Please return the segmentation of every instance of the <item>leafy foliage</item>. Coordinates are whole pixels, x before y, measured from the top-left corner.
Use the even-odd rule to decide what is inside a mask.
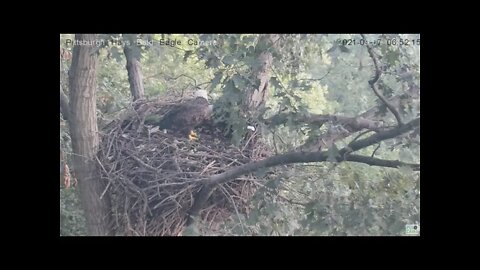
[[[65,236],[86,235],[86,229],[85,218],[79,202],[77,190],[73,188],[69,189],[64,189],[60,188],[60,235]]]

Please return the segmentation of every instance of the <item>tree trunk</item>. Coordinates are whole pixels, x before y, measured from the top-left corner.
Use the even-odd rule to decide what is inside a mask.
[[[94,43],[97,35],[93,34],[77,34],[75,39],[82,42],[73,48],[73,56],[69,79],[70,85],[70,117],[69,122],[72,141],[74,168],[76,176],[78,180],[78,186],[80,193],[80,197],[85,213],[87,224],[87,228],[89,235],[108,235],[112,233],[109,227],[109,217],[110,207],[108,194],[101,199],[100,197],[105,188],[103,182],[100,181],[100,173],[95,158],[98,150],[99,142],[96,112],[96,78],[97,56],[95,44],[87,44],[90,42]]]
[[[134,101],[144,98],[144,93],[143,78],[139,58],[140,60],[140,48],[134,46],[134,38],[128,34],[126,37],[130,42],[130,44],[127,43],[124,47],[124,53],[126,57],[127,64],[126,65],[130,87],[131,92]]]
[[[272,53],[269,49],[274,46],[279,37],[278,35],[262,35],[258,43],[258,47],[263,51],[259,51],[258,64],[253,70],[251,81],[257,82],[256,84],[247,89],[245,103],[244,105],[247,112],[259,112],[263,108],[268,97],[268,92],[267,88],[270,78],[270,74],[271,68],[273,61]]]

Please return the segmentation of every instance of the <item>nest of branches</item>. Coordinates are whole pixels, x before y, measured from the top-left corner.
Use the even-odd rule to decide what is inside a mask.
[[[181,235],[186,223],[189,211],[205,179],[233,168],[265,157],[268,149],[258,141],[258,133],[252,132],[246,135],[244,143],[239,146],[232,145],[229,138],[224,136],[224,132],[218,132],[213,125],[196,128],[200,140],[192,141],[177,134],[166,133],[153,125],[144,124],[150,115],[161,117],[179,102],[173,101],[149,101],[135,104],[124,120],[114,122],[104,129],[98,159],[102,179],[106,181],[106,190],[111,200],[116,235]],[[213,231],[232,214],[248,213],[248,202],[258,184],[254,175],[250,174],[221,185],[216,188],[197,217]]]

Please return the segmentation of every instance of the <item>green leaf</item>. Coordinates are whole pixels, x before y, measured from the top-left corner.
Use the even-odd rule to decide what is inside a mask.
[[[298,112],[303,116],[308,117],[306,118],[310,117],[311,114],[310,114],[308,106],[301,104],[298,108]]]
[[[293,105],[291,101],[290,97],[286,96],[285,96],[281,99],[280,106],[283,109],[285,106],[288,110],[289,109],[293,107]]]
[[[210,56],[207,61],[206,64],[206,66],[212,68],[216,68],[220,66],[220,61],[218,57],[214,56]]]
[[[237,101],[236,98],[239,90],[236,88],[234,83],[232,79],[228,79],[223,88],[224,96],[230,100],[228,101],[233,101],[232,99],[236,99],[234,101]]]
[[[112,59],[113,57],[117,62],[121,62],[123,58],[123,54],[120,53],[117,47],[112,47],[110,52],[111,52]]]
[[[212,90],[215,89],[215,88],[220,82],[223,76],[223,72],[219,71],[220,72],[216,72],[213,79],[211,83],[211,88]]]
[[[295,80],[290,81],[289,86],[291,88],[296,88],[300,85],[299,84],[298,80],[294,79]]]
[[[279,80],[278,81],[277,77],[271,77],[270,82],[273,86],[274,88],[281,89],[281,86]]]
[[[255,47],[253,46],[249,46],[247,50],[247,55],[249,56],[253,56],[255,52]]]
[[[304,212],[305,214],[309,214],[314,212],[315,208],[314,208],[317,202],[315,201],[311,201],[305,204]]]
[[[394,65],[398,60],[399,62],[400,54],[399,50],[388,50],[386,54],[386,60],[389,65]]]
[[[238,131],[240,130],[234,128],[234,131],[232,133],[232,138],[231,140],[233,144],[237,146],[239,145],[243,138],[244,133],[242,131]]]
[[[267,48],[268,50],[268,45],[265,39],[262,39],[257,43],[256,47],[256,51],[258,52],[262,52],[266,50]]]
[[[223,63],[228,66],[233,64],[234,62],[234,58],[230,55],[226,55],[228,56],[225,56],[222,60]]]
[[[245,89],[245,82],[244,80],[240,75],[236,74],[232,77],[232,79],[236,87],[237,88],[241,90]]]
[[[191,55],[193,54],[193,50],[187,50],[184,55],[183,61],[186,62],[190,56]]]
[[[145,122],[143,123],[152,125],[156,124],[159,124],[161,120],[161,117],[158,115],[153,114],[151,115],[150,115],[145,118]]]
[[[312,85],[310,83],[306,82],[301,82],[300,85],[300,90],[307,91],[311,90],[312,89]]]

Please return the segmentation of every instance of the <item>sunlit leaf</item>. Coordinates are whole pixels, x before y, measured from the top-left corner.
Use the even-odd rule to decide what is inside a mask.
[[[117,62],[121,62],[123,58],[123,53],[120,53],[117,47],[112,47],[110,51],[111,53],[111,57],[115,59]]]

